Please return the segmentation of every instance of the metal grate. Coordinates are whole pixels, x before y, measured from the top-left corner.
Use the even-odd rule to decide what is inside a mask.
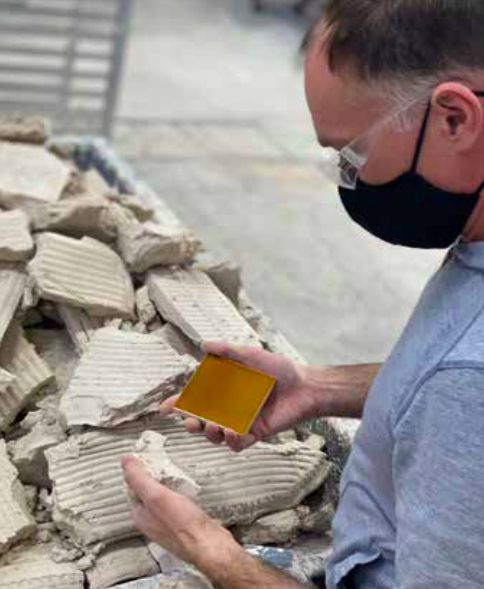
[[[110,135],[116,104],[131,10],[132,0],[0,0],[0,112],[9,113],[41,114],[51,117],[55,132]]]

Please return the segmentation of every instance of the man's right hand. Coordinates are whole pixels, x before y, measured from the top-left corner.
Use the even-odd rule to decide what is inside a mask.
[[[216,444],[224,442],[235,451],[241,451],[258,441],[280,432],[290,429],[303,420],[308,418],[317,412],[317,400],[311,388],[306,385],[306,367],[282,356],[258,348],[237,346],[225,343],[215,342],[208,342],[203,345],[204,352],[227,358],[275,377],[277,381],[275,387],[248,435],[240,435],[233,431],[223,429],[212,423],[205,424],[201,421],[193,418],[187,418],[184,423],[188,431],[192,433],[199,433],[203,431],[208,440]],[[162,416],[171,413],[179,395],[166,400],[161,407]]]

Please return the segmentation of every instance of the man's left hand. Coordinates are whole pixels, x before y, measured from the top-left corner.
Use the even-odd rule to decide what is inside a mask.
[[[218,562],[230,561],[231,552],[241,550],[230,533],[213,520],[191,500],[163,486],[150,476],[140,461],[133,457],[122,457],[122,466],[126,482],[139,501],[132,505],[132,516],[135,525],[144,535],[184,561],[197,567],[202,571]]]

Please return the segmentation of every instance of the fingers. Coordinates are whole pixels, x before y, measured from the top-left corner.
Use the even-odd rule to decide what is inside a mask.
[[[195,418],[187,418],[184,423],[185,427],[189,433],[194,434],[198,434],[203,432],[204,430],[204,423],[201,421]]]
[[[164,487],[152,478],[139,460],[131,456],[126,456],[121,458],[121,463],[123,470],[126,483],[138,498],[142,502],[149,506],[157,502],[164,494]]]
[[[174,410],[175,405],[179,398],[180,398],[181,394],[179,394],[170,397],[163,402],[160,407],[159,411],[161,416],[165,417],[172,413]]]
[[[203,352],[212,354],[230,359],[239,362],[243,362],[244,358],[246,357],[246,353],[249,348],[234,345],[224,342],[202,342],[201,348]]]
[[[248,448],[254,444],[257,440],[256,436],[252,434],[247,434],[241,435],[232,430],[228,429],[225,432],[225,440],[227,444],[232,450],[236,452],[240,452]]]
[[[207,423],[205,427],[205,435],[208,440],[214,444],[219,445],[224,442],[225,437],[223,429],[216,425],[212,423]]]

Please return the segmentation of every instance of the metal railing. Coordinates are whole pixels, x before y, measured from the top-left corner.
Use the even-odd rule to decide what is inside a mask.
[[[110,135],[115,112],[132,5],[132,0],[0,0],[0,113],[41,114],[51,118],[55,132]]]

